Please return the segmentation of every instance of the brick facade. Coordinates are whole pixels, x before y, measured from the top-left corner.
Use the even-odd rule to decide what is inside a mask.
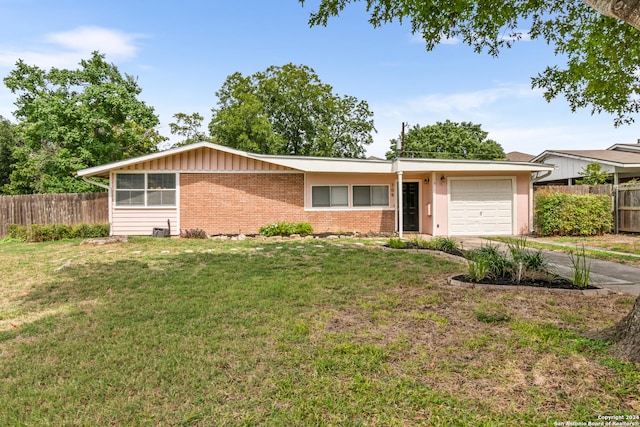
[[[316,232],[371,232],[393,232],[395,216],[392,210],[311,211],[304,211],[304,175],[293,173],[222,173],[215,174],[197,173],[181,173],[180,178],[180,225],[182,229],[202,228],[210,235],[223,234],[256,234],[262,225],[285,220],[289,222],[309,222]]]

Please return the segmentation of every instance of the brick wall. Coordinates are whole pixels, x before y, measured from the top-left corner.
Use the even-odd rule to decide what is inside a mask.
[[[363,232],[390,232],[394,230],[394,211],[304,211],[304,175],[287,173],[279,174],[195,174],[181,173],[180,178],[180,225],[182,229],[202,228],[210,235],[221,234],[256,234],[261,226],[270,223],[285,220],[289,222],[308,221],[316,232],[358,231]]]

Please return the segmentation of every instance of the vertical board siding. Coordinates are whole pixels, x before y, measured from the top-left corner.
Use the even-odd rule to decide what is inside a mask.
[[[231,172],[240,171],[244,172],[263,171],[292,171],[293,169],[260,161],[229,153],[225,153],[207,148],[202,148],[191,151],[177,154],[168,157],[148,161],[125,167],[123,170],[174,171],[195,172],[205,171],[218,172]]]
[[[154,228],[167,228],[167,221],[169,220],[171,224],[171,235],[179,235],[177,208],[161,209],[120,209],[114,208],[112,215],[112,222],[111,233],[114,235],[128,235],[151,236]]]
[[[8,224],[28,225],[37,224],[63,224],[72,225],[82,223],[92,224],[101,223],[108,223],[108,197],[107,192],[101,193],[48,194],[5,196],[0,196],[0,238],[6,236]]]

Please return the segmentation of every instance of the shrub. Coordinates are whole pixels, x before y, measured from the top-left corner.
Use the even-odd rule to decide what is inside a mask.
[[[535,205],[535,222],[536,230],[539,235],[554,235],[587,236],[602,234],[610,231],[613,226],[613,216],[610,196],[592,194],[580,195],[557,193],[543,193],[536,194]]]
[[[259,233],[267,237],[280,236],[289,236],[293,234],[308,235],[313,233],[313,229],[311,225],[306,222],[294,223],[290,223],[286,221],[281,221],[277,223],[268,224],[264,226],[259,229]]]
[[[515,265],[522,265],[525,270],[534,271],[541,271],[546,270],[548,264],[541,250],[533,251],[527,247],[527,236],[520,236],[519,238],[507,239],[506,242],[513,261]]]
[[[488,266],[488,271],[492,276],[502,278],[508,277],[513,271],[513,262],[502,252],[495,246],[488,244],[480,247],[480,248],[473,250],[468,253],[468,258],[478,262],[478,260],[484,260]]]
[[[109,236],[110,228],[109,224],[79,224],[72,226],[64,224],[33,224],[30,226],[24,226],[13,224],[8,225],[8,237],[17,241],[36,242],[41,242],[68,239],[71,238],[88,238],[105,237]]]
[[[207,235],[205,231],[201,229],[186,229],[188,230],[181,231],[180,236],[181,238],[200,239],[206,239]]]
[[[7,232],[8,237],[17,241],[27,241],[28,234],[28,230],[26,226],[19,225],[15,224],[8,224],[8,234]]]
[[[443,237],[436,237],[429,242],[429,246],[431,249],[453,254],[456,254],[460,252],[460,248],[457,242],[451,238]]]
[[[475,282],[479,282],[486,277],[489,270],[489,264],[487,260],[478,256],[476,260],[469,260],[468,269],[468,274],[471,281]]]
[[[399,238],[390,238],[389,241],[388,245],[390,248],[397,249],[406,249],[407,247],[407,243],[401,239]]]
[[[295,223],[295,233],[293,234],[298,234],[302,236],[305,236],[310,235],[313,233],[313,229],[310,223],[306,222]]]

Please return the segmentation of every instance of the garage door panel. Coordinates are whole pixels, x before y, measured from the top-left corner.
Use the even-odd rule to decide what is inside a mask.
[[[511,179],[472,180],[458,180],[452,179],[450,182],[449,233],[453,235],[512,234],[513,226],[513,187]]]

